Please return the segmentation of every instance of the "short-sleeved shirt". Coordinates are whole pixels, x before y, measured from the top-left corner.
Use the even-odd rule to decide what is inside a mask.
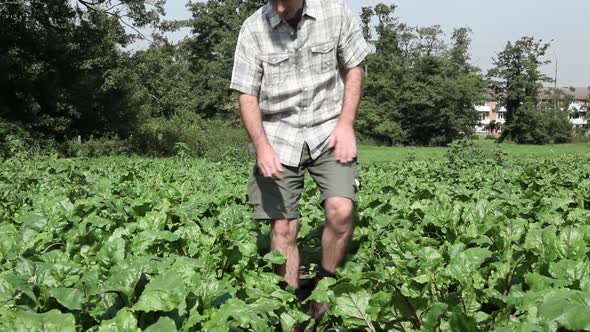
[[[342,108],[344,89],[343,69],[350,69],[359,65],[368,53],[368,46],[363,37],[360,22],[353,15],[350,9],[340,0],[305,0],[302,17],[297,28],[293,28],[278,15],[269,2],[253,14],[243,23],[238,39],[230,88],[249,95],[258,96],[263,125],[267,138],[283,164],[290,166],[298,166],[304,142],[309,146],[312,158],[317,158],[328,143],[328,139],[335,128]]]

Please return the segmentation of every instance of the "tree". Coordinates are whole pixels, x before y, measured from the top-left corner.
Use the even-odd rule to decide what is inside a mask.
[[[136,95],[134,85],[124,75],[128,57],[120,50],[134,39],[124,31],[123,25],[138,25],[156,24],[164,1],[150,1],[154,6],[146,6],[146,0],[131,0],[119,2],[104,0],[87,1],[83,0],[73,1],[64,0],[36,1],[17,0],[0,3],[0,73],[0,117],[20,125],[37,135],[53,138],[63,139],[76,135],[88,136],[93,135],[115,134],[121,136],[129,135],[141,120],[140,107],[142,100]]]
[[[514,43],[508,42],[504,50],[499,53],[494,61],[494,67],[487,72],[490,80],[490,86],[500,104],[506,106],[506,123],[499,141],[509,138],[520,143],[534,143],[543,144],[553,141],[555,135],[565,137],[566,133],[548,135],[547,131],[551,126],[540,121],[553,119],[556,115],[547,116],[534,111],[540,109],[539,96],[543,82],[552,82],[550,78],[540,72],[540,66],[551,62],[543,58],[550,44],[530,37],[523,37]],[[567,120],[567,114],[563,113],[562,117]]]
[[[169,118],[175,115],[190,113],[194,113],[198,106],[199,91],[195,89],[193,82],[197,79],[190,69],[190,54],[184,41],[175,46],[164,39],[157,38],[146,50],[139,51],[132,55],[128,69],[128,76],[135,82],[139,93],[146,102],[144,103],[145,111],[150,117],[160,117]]]
[[[235,95],[229,90],[234,54],[238,36],[242,22],[267,1],[261,0],[212,0],[205,2],[194,2],[189,5],[192,12],[192,19],[182,23],[192,28],[192,35],[186,42],[190,55],[191,70],[196,78],[193,82],[194,90],[199,91],[196,112],[206,117],[210,117],[222,115],[236,118],[239,114],[237,109],[227,107],[234,105]]]
[[[484,83],[483,79],[477,70],[469,64],[469,30],[465,28],[456,30],[453,35],[451,48],[444,42],[444,33],[438,25],[427,27],[410,27],[400,22],[394,15],[396,6],[380,4],[373,8],[367,7],[363,9],[362,19],[365,24],[365,36],[371,31],[366,28],[372,14],[377,16],[375,51],[367,57],[366,65],[369,73],[365,86],[365,97],[359,113],[359,133],[387,144],[445,145],[456,139],[471,134],[477,121],[474,105],[483,99]]]

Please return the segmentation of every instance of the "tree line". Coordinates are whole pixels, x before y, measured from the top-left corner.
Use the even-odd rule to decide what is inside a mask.
[[[164,0],[54,0],[40,1],[8,0],[0,2],[0,155],[9,156],[24,150],[54,151],[68,155],[95,155],[129,153],[159,156],[187,153],[197,156],[211,156],[236,152],[247,139],[240,123],[236,93],[228,90],[237,36],[242,22],[265,2],[260,0],[213,0],[188,4],[192,17],[183,21],[162,21]],[[367,76],[357,127],[361,140],[386,145],[445,145],[457,139],[471,136],[478,121],[474,106],[492,97],[507,107],[508,115],[502,138],[525,143],[543,143],[567,141],[571,131],[565,114],[539,102],[538,92],[542,83],[551,80],[539,72],[548,44],[530,37],[507,43],[506,48],[498,53],[493,68],[486,75],[470,63],[471,30],[465,27],[454,29],[448,38],[440,26],[412,27],[400,21],[396,14],[396,5],[379,4],[363,8],[360,17],[364,34],[373,49],[364,64]],[[151,27],[154,31],[146,49],[130,52],[127,48],[142,36],[138,28]],[[188,37],[174,44],[162,36],[181,27],[188,27],[192,30]]]

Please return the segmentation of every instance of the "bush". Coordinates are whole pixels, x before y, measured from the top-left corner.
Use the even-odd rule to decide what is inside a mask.
[[[539,109],[530,103],[526,103],[520,107],[515,111],[513,121],[505,126],[502,139],[507,138],[519,144],[542,144],[565,143],[570,142],[572,138],[572,130],[567,113],[559,111]]]
[[[78,137],[66,141],[60,145],[61,154],[67,157],[95,157],[117,155],[127,155],[131,153],[131,147],[129,141],[120,139],[116,136],[110,137],[91,138],[87,140],[83,141],[79,135]]]
[[[56,152],[54,141],[46,139],[36,138],[32,135],[24,128],[16,123],[12,123],[0,118],[0,158],[29,157],[33,155],[48,155]]]
[[[189,116],[175,116],[169,119],[161,118],[155,118],[150,120],[131,137],[131,143],[133,151],[141,155],[170,157],[182,154],[182,156],[203,157],[213,160],[236,159],[248,158],[247,148],[248,138],[243,127],[233,126],[220,119],[204,120],[197,116],[187,115]]]
[[[0,156],[4,158],[9,158],[18,154],[27,153],[28,147],[32,145],[33,139],[29,133],[18,125],[6,122],[0,119]]]
[[[572,140],[573,143],[582,143],[587,144],[585,143],[590,143],[590,136],[588,136],[585,134],[580,133],[576,135],[575,135]]]
[[[507,160],[507,154],[499,148],[497,144],[490,145],[477,143],[471,140],[461,140],[451,143],[445,155],[446,165],[449,170],[459,171],[472,166],[487,164],[491,166],[504,164]]]
[[[474,134],[469,136],[465,139],[470,140],[476,140],[476,141],[481,139],[481,136],[477,134]]]

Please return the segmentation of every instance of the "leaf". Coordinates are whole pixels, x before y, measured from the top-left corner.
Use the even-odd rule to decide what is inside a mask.
[[[257,252],[257,248],[256,243],[250,242],[241,242],[238,244],[238,248],[241,254],[245,257],[252,257],[256,256]]]
[[[108,270],[111,266],[122,263],[125,257],[125,241],[121,238],[109,238],[104,244],[97,254],[96,259],[100,266],[104,269]]]
[[[456,307],[452,313],[449,319],[449,323],[452,331],[471,332],[478,332],[479,330],[477,326],[476,320],[472,317],[470,317],[463,313],[459,307]]]
[[[234,323],[241,327],[246,328],[250,327],[253,331],[264,331],[269,330],[269,322],[266,316],[269,312],[258,312],[255,307],[239,299],[233,298],[227,301],[217,310],[212,313],[208,321],[204,323],[203,330],[220,330],[220,327],[227,331],[227,327],[232,323]],[[228,322],[231,318],[233,322]]]
[[[573,259],[574,260],[584,258],[588,249],[586,242],[584,240],[584,236],[582,232],[573,227],[564,227],[560,232],[557,243],[557,251],[560,257],[565,258]]]
[[[590,330],[590,308],[587,303],[584,305],[573,301],[569,298],[551,296],[554,294],[549,294],[544,302],[540,305],[538,314],[540,318],[552,321],[556,321],[560,326],[569,330]]]
[[[138,323],[136,318],[132,312],[128,308],[124,308],[117,313],[116,317],[110,320],[104,320],[98,328],[98,332],[142,332],[137,326]]]
[[[33,290],[32,286],[20,278],[12,272],[8,272],[8,273],[2,276],[13,289],[21,292],[24,294],[36,303],[38,303],[37,298]]]
[[[145,311],[143,312],[158,311],[169,312],[177,308],[182,315],[186,306],[185,299],[185,286],[183,281],[179,275],[174,271],[167,271],[163,274],[158,276],[151,280],[132,309],[136,311]]]
[[[179,235],[168,231],[161,231],[147,230],[138,234],[133,240],[131,244],[131,252],[137,254],[141,254],[145,252],[148,248],[154,244],[162,242],[172,242],[176,241],[181,238]]]
[[[537,229],[531,230],[527,233],[525,240],[525,248],[530,249],[538,253],[542,257],[549,261],[553,261],[557,257],[556,242],[558,241],[556,233],[557,233],[557,229],[555,225],[551,225],[541,230]]]
[[[172,319],[168,317],[160,317],[160,319],[155,323],[151,325],[143,331],[146,332],[160,332],[177,331],[176,325],[174,321]]]
[[[71,313],[63,314],[57,310],[52,310],[46,313],[38,314],[33,312],[23,311],[17,312],[14,320],[6,325],[10,326],[10,331],[19,332],[39,331],[50,332],[75,332],[75,321],[74,317]]]
[[[46,217],[36,213],[34,213],[21,217],[17,222],[22,223],[19,232],[19,237],[18,241],[23,251],[27,249],[33,248],[36,244],[42,240],[48,239],[52,238],[50,234],[45,231],[48,227],[49,221]]]
[[[458,254],[457,256],[451,257],[449,265],[447,267],[448,274],[461,282],[464,282],[477,276],[478,275],[477,271],[483,262],[493,254],[490,250],[483,248],[469,248]]]
[[[424,247],[418,251],[417,255],[422,263],[425,270],[430,270],[440,265],[444,262],[444,258],[436,249],[429,247]]]
[[[82,310],[82,304],[84,300],[84,296],[82,292],[77,289],[73,288],[52,288],[49,292],[51,296],[55,298],[62,305],[70,310]]]
[[[101,292],[111,291],[116,292],[123,296],[129,304],[135,297],[135,289],[139,281],[142,277],[144,269],[145,269],[143,265],[136,261],[133,262],[136,264],[117,266],[111,269],[111,273],[107,280],[104,282],[103,287],[100,291]]]
[[[288,332],[293,331],[293,327],[298,323],[302,323],[308,321],[311,317],[304,313],[298,310],[292,310],[292,311],[281,313],[280,318],[281,328],[283,332]]]
[[[571,283],[567,280],[553,279],[553,278],[545,276],[535,273],[528,273],[525,277],[526,284],[530,286],[532,292],[542,291],[546,289],[550,289],[552,287],[563,287]]]
[[[552,277],[560,280],[567,281],[571,284],[575,282],[583,279],[587,275],[589,271],[588,264],[584,261],[577,261],[569,260],[565,259],[558,262],[551,262],[549,266],[549,271]]]
[[[447,304],[441,303],[434,303],[424,316],[423,315],[422,322],[422,328],[426,331],[433,331],[439,324],[440,317],[443,315],[447,308]]]
[[[334,297],[334,292],[329,288],[337,282],[332,278],[323,278],[317,285],[310,296],[303,302],[306,303],[313,300],[320,302],[330,302],[330,298]]]
[[[286,263],[286,259],[279,251],[275,250],[273,250],[265,255],[263,258],[265,261],[271,264],[277,265],[281,265]]]
[[[346,321],[357,326],[364,326],[368,328],[372,331],[376,331],[371,321],[371,317],[367,313],[369,303],[371,296],[365,289],[358,292],[350,294],[344,294],[336,298],[333,310],[335,315],[342,317]]]

